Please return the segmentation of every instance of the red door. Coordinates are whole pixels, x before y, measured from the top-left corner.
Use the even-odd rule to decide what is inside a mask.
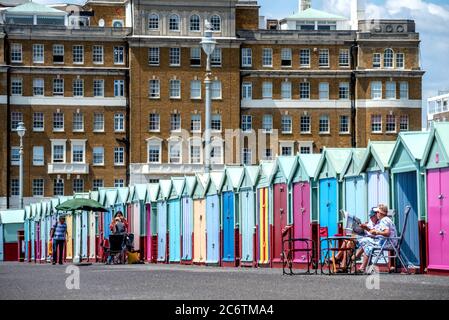
[[[287,195],[288,193],[286,184],[274,184],[274,202],[273,219],[274,223],[273,228],[273,262],[281,262],[282,246],[282,230],[286,227],[287,223]]]
[[[294,238],[296,239],[300,238],[307,239],[311,239],[310,211],[310,184],[307,182],[299,182],[293,186],[293,206]],[[303,251],[295,252],[294,258],[294,262],[301,263],[308,263],[308,256],[307,252]],[[308,245],[304,242],[295,242],[295,249],[306,249]],[[309,249],[311,249],[311,243],[309,243]]]

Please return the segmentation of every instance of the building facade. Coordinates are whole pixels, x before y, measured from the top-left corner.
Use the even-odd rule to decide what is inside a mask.
[[[449,121],[449,91],[442,91],[437,95],[428,99],[427,104],[427,128],[431,127],[433,121]]]
[[[64,5],[47,6],[32,3],[6,8],[1,12],[0,80],[0,115],[3,125],[0,131],[1,165],[0,184],[0,207],[17,206],[19,138],[14,128],[23,120],[27,129],[24,139],[24,195],[26,204],[34,197],[44,197],[152,181],[168,176],[202,172],[204,163],[205,93],[204,83],[206,58],[200,44],[207,20],[212,26],[217,45],[211,57],[212,81],[212,164],[216,168],[235,163],[253,163],[279,155],[319,152],[325,147],[365,147],[369,140],[394,140],[400,131],[421,129],[422,75],[419,58],[419,35],[412,20],[364,20],[362,0],[354,0],[353,15],[350,19],[312,9],[308,0],[301,4],[297,14],[279,21],[260,18],[258,1],[218,0],[172,1],[150,0],[135,2],[116,0],[105,1],[89,0],[82,6]]]

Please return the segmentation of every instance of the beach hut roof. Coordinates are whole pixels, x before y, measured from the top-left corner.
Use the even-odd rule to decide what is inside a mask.
[[[372,157],[376,162],[379,167],[383,171],[389,169],[389,160],[392,154],[395,147],[396,141],[370,141],[360,166],[360,170],[359,174],[366,169],[370,162]]]
[[[338,176],[342,173],[347,160],[350,155],[351,155],[352,149],[348,148],[324,148],[323,153],[318,164],[316,173],[315,174],[315,179],[319,179],[321,173],[323,169],[330,170]],[[329,167],[324,166],[328,162]]]
[[[208,179],[209,179],[209,174],[199,173],[195,175],[195,177],[197,181],[195,186],[193,195],[191,195],[195,198],[200,198],[204,197],[205,193],[205,191]]]
[[[260,171],[258,183],[259,186],[267,186],[270,184],[275,167],[275,162],[273,161],[261,161],[260,164]]]
[[[24,209],[20,209],[18,210],[4,210],[0,211],[0,224],[15,224],[24,223],[25,214],[25,210]]]
[[[185,178],[183,177],[173,177],[172,180],[172,186],[170,194],[170,198],[181,198],[185,183]]]
[[[260,171],[260,166],[253,165],[251,166],[245,166],[244,169],[244,173],[242,178],[242,182],[239,188],[244,187],[255,187],[257,184]]]
[[[147,197],[146,201],[147,203],[156,202],[157,200],[159,189],[159,184],[157,183],[152,183],[147,185]]]
[[[367,150],[367,148],[353,148],[350,156],[347,160],[342,172],[341,178],[342,180],[344,176],[356,176],[360,175],[360,169],[362,162]]]
[[[105,205],[106,197],[106,192],[107,190],[103,188],[99,188],[98,193],[99,191],[99,198],[98,202],[103,205]]]
[[[160,187],[159,192],[158,199],[165,200],[169,198],[171,190],[172,185],[172,181],[170,180],[161,180],[159,181]]]
[[[31,216],[35,219],[33,220],[38,220],[39,218],[37,214],[38,214],[37,211],[37,205],[36,203],[32,203],[30,204],[31,212]]]
[[[232,189],[237,191],[242,183],[244,176],[244,171],[245,171],[244,167],[240,166],[227,166],[225,170],[225,179],[228,184],[232,187]]]
[[[271,182],[276,177],[279,172],[288,183],[292,179],[298,164],[296,156],[279,156],[276,161],[274,171],[272,176],[271,177]]]
[[[426,146],[429,139],[430,133],[421,131],[416,131],[414,132],[401,132],[399,135],[392,153],[389,160],[389,166],[391,167],[395,159],[395,157],[401,146],[405,149],[412,160],[416,161],[420,161],[423,157]]]
[[[25,219],[31,219],[32,215],[31,214],[31,207],[29,206],[25,206],[24,211],[25,209]]]
[[[117,203],[123,204],[127,203],[129,197],[130,189],[127,187],[120,187],[119,189],[118,187],[118,192]]]
[[[431,154],[434,143],[438,144],[438,151],[434,154],[438,153],[438,159],[435,161],[438,162],[438,165],[445,167],[449,166],[449,122],[435,122],[430,134],[428,142],[426,146],[422,160],[422,166],[426,166],[429,161],[429,157]]]
[[[197,183],[197,179],[196,176],[186,176],[185,178],[185,182],[184,186],[183,195],[186,195],[190,197],[193,196],[194,190],[195,192],[195,187]]]
[[[115,205],[117,199],[118,193],[117,189],[113,188],[109,188],[111,189],[106,189],[105,202],[105,207],[111,207]]]
[[[148,188],[147,184],[135,184],[134,186],[134,190],[133,194],[132,201],[145,201],[147,197],[147,188]]]
[[[218,193],[221,191],[225,178],[225,171],[223,170],[214,170],[216,171],[211,171],[209,175],[209,179],[207,181],[205,191],[206,194],[213,194]]]
[[[98,201],[99,199],[99,192],[97,191],[91,191],[90,194],[90,199],[93,200]]]
[[[300,167],[304,168],[305,173],[307,174],[308,178],[314,178],[320,159],[322,155],[320,154],[299,154],[298,156],[298,160]]]
[[[46,207],[46,215],[52,215],[53,213],[52,207],[52,203],[51,200],[48,200],[44,201],[42,205]]]

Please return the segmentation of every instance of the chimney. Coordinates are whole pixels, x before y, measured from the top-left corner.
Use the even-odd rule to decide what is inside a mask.
[[[351,0],[351,29],[356,31],[359,30],[358,24],[360,20],[365,20],[365,0]]]
[[[305,11],[306,10],[310,8],[311,8],[311,1],[313,0],[299,0],[299,12]]]

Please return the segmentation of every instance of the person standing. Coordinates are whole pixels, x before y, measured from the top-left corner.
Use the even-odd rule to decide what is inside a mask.
[[[58,262],[61,266],[63,263],[63,255],[64,249],[67,233],[67,226],[65,222],[65,216],[60,216],[58,221],[53,226],[51,230],[51,236],[53,240],[53,257],[52,264],[55,265],[58,257]]]

